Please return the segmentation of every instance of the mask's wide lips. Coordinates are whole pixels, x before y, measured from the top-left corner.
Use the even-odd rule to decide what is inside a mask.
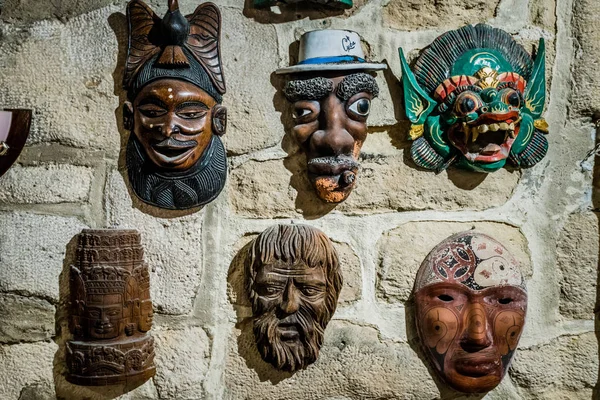
[[[473,353],[469,353],[460,351],[454,354],[452,359],[456,372],[464,376],[472,377],[476,378],[486,376],[493,375],[499,372],[502,367],[502,362],[495,352],[487,350]]]
[[[513,143],[519,132],[521,119],[518,111],[512,111],[505,113],[486,113],[481,115],[477,120],[467,123],[458,124],[454,125],[449,133],[449,139],[463,154],[469,161],[474,162],[491,163],[508,158]]]
[[[198,142],[194,140],[184,141],[180,141],[173,138],[168,138],[160,142],[152,145],[154,151],[165,158],[169,161],[173,161],[191,151],[198,145]]]

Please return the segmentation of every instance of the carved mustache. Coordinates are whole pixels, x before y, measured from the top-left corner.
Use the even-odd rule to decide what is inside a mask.
[[[158,143],[153,145],[154,148],[161,149],[186,149],[194,147],[198,145],[198,142],[194,140],[182,141],[177,140],[171,137],[170,137]]]
[[[325,157],[319,157],[308,160],[308,169],[310,173],[319,174],[338,175],[345,171],[357,169],[360,167],[359,163],[349,156],[329,156]]]

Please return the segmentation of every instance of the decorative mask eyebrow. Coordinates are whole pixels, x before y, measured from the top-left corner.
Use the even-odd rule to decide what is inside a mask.
[[[201,108],[205,110],[209,110],[209,107],[205,104],[201,102],[197,101],[189,101],[181,104],[176,107],[176,111],[179,111],[187,107],[197,107]]]
[[[168,109],[168,106],[161,100],[155,97],[150,97],[148,98],[143,99],[139,102],[138,106],[151,105],[155,105],[164,109]]]
[[[365,73],[357,73],[344,77],[343,80],[337,85],[336,94],[342,100],[346,101],[356,94],[362,92],[370,93],[374,98],[378,96],[379,92],[378,86],[374,77]]]
[[[322,77],[313,78],[304,80],[292,80],[287,83],[284,89],[284,94],[291,103],[301,100],[318,100],[330,94],[333,90],[333,82],[329,79]]]

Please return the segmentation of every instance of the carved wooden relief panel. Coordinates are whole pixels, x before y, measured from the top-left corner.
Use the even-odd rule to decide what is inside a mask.
[[[22,150],[29,134],[32,115],[31,110],[6,110],[0,112],[0,177],[12,166],[12,164],[16,161]]]
[[[317,359],[323,340],[325,328],[335,312],[338,298],[343,282],[337,254],[328,237],[318,229],[305,225],[276,225],[262,232],[252,243],[246,265],[246,284],[252,305],[253,315],[253,330],[259,352],[264,360],[272,364],[275,368],[292,372],[306,367]]]
[[[337,203],[347,199],[356,183],[359,167],[358,159],[362,145],[367,136],[367,121],[371,108],[371,102],[380,92],[372,71],[385,69],[387,65],[367,62],[362,49],[359,35],[355,32],[338,30],[309,31],[300,38],[300,59],[297,65],[279,69],[276,73],[293,75],[284,90],[285,97],[293,104],[293,135],[306,153],[308,174],[319,198],[326,202]]]
[[[544,40],[540,39],[535,60],[507,32],[482,24],[474,26],[468,26],[443,34],[422,52],[411,71],[400,48],[400,55],[402,68],[406,115],[413,125],[410,134],[412,140],[411,157],[418,166],[439,172],[454,164],[459,167],[480,172],[493,172],[503,167],[507,162],[514,167],[530,167],[538,163],[546,154],[549,145],[545,136],[548,132],[548,125],[542,117],[545,104],[545,49]]]
[[[525,322],[527,303],[527,295],[519,264],[503,245],[490,237],[473,231],[468,231],[451,236],[435,247],[427,257],[421,266],[415,281],[416,323],[423,348],[432,365],[442,380],[455,390],[468,393],[484,393],[496,387],[505,375],[518,344]]]
[[[128,100],[124,105],[124,126],[131,131],[126,159],[130,184],[136,195],[146,203],[165,209],[186,209],[204,205],[217,197],[224,186],[227,172],[226,153],[220,138],[226,131],[227,111],[221,104],[225,86],[220,50],[221,17],[219,9],[212,3],[202,3],[192,15],[185,17],[180,13],[177,0],[169,0],[167,13],[162,20],[141,0],[129,2],[127,13],[129,28],[129,46],[123,85],[128,92]]]
[[[84,230],[78,237],[75,265],[70,268],[70,329],[74,338],[65,345],[69,372],[66,379],[74,384],[100,386],[136,381],[144,381],[155,374],[154,358],[154,341],[148,332],[152,326],[153,310],[150,294],[150,280],[148,267],[143,258],[143,249],[140,242],[140,234],[134,230]]]

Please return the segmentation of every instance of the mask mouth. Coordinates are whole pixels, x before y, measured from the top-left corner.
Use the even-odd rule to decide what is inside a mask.
[[[338,156],[334,157],[319,157],[308,160],[308,172],[317,176],[328,175],[339,175],[346,171],[358,170],[359,165],[351,156]]]
[[[493,375],[495,375],[501,370],[502,366],[501,358],[498,356],[493,348],[489,348],[476,352],[468,352],[461,350],[456,350],[452,358],[453,366],[457,373],[461,375],[476,378]]]
[[[467,159],[472,162],[491,163],[508,158],[513,142],[519,134],[521,118],[518,111],[512,111],[505,113],[486,113],[481,115],[477,120],[467,123],[457,124],[453,126],[448,136],[451,142],[456,148],[460,150]]]
[[[170,137],[160,142],[155,144],[151,145],[155,152],[166,157],[170,159],[178,157],[183,155],[197,146],[198,142],[194,140],[184,141],[180,141]]]

